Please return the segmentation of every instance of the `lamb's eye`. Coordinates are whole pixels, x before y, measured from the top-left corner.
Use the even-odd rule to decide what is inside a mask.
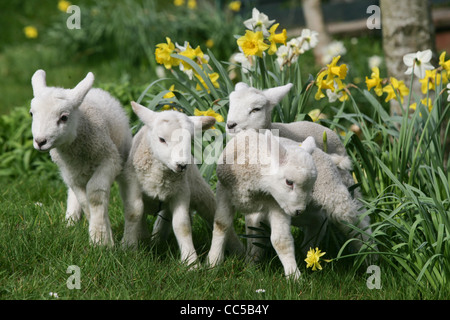
[[[33,117],[33,113],[30,111],[29,113],[31,117]]]
[[[164,138],[160,137],[159,136],[159,141],[162,143],[166,143],[166,140]]]
[[[286,181],[285,181],[287,186],[291,188],[293,188],[294,182],[288,179],[286,179]]]
[[[253,108],[250,112],[250,114],[257,112],[261,110],[261,108]]]
[[[68,115],[66,114],[62,114],[64,115],[61,115],[59,119],[59,123],[66,123],[68,120]]]

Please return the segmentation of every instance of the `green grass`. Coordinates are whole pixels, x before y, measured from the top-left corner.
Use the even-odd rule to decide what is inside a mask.
[[[0,299],[55,299],[48,294],[56,292],[60,299],[187,299],[221,300],[226,299],[280,299],[284,300],[313,299],[431,299],[448,297],[449,292],[421,293],[408,280],[406,275],[400,274],[386,264],[381,263],[381,289],[367,289],[366,282],[369,275],[363,266],[358,272],[352,272],[350,258],[323,264],[323,271],[313,272],[305,267],[304,257],[297,257],[302,277],[298,283],[284,279],[282,266],[273,251],[261,264],[249,264],[236,257],[227,257],[223,265],[213,269],[203,267],[197,270],[190,270],[179,261],[179,252],[175,239],[171,237],[166,245],[157,247],[148,242],[135,250],[123,250],[119,245],[123,230],[123,218],[120,200],[116,185],[113,189],[110,206],[110,214],[116,245],[111,249],[90,246],[88,239],[88,226],[85,218],[73,227],[66,227],[64,220],[66,188],[61,181],[40,179],[36,177],[22,177],[13,181],[3,180],[0,184],[1,217],[0,222]],[[201,262],[205,261],[211,238],[210,232],[198,217],[193,217],[193,237]],[[68,289],[66,282],[72,273],[65,273],[70,264],[80,267],[81,289]],[[149,216],[148,223],[150,229],[154,218]],[[258,293],[256,289],[265,289],[264,293]]]

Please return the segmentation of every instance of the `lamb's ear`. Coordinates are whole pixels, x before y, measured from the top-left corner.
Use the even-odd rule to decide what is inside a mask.
[[[31,79],[31,81],[33,89],[33,94],[35,98],[39,93],[40,93],[42,89],[46,87],[46,74],[44,70],[40,69],[41,70],[37,70],[33,75]]]
[[[308,153],[312,154],[312,153],[316,147],[316,144],[314,139],[312,136],[308,136],[301,144],[301,148],[308,152]]]
[[[84,98],[89,91],[92,87],[94,80],[94,76],[92,72],[89,72],[83,80],[78,83],[76,87],[70,90],[70,99],[72,99],[76,105],[77,105],[81,104]]]
[[[141,120],[145,125],[151,126],[155,117],[155,112],[133,101],[131,103],[133,111]]]
[[[195,127],[199,126],[202,130],[206,130],[210,128],[215,124],[216,120],[214,117],[210,116],[189,116],[190,120],[193,122]]]
[[[249,87],[246,83],[242,82],[240,82],[236,84],[235,87],[235,91],[237,91],[249,88]]]
[[[285,84],[287,85],[267,89],[262,91],[264,92],[263,93],[268,100],[270,104],[271,109],[272,108],[282,100],[285,95],[289,92],[293,85],[292,83]]]

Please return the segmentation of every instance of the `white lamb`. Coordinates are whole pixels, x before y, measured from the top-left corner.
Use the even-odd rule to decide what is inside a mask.
[[[300,121],[288,123],[281,123],[271,122],[271,114],[273,109],[291,89],[293,85],[290,83],[282,86],[261,90],[251,87],[241,82],[236,84],[235,89],[229,96],[229,106],[226,129],[228,134],[233,135],[243,130],[252,129],[258,130],[265,129],[276,131],[278,136],[294,140],[300,142],[304,141],[308,136],[312,136],[315,140],[317,146],[324,151],[324,132],[326,133],[327,141],[327,153],[333,155],[333,159],[347,187],[351,187],[355,184],[350,172],[352,165],[344,146],[337,134],[332,130],[317,123],[306,121]]]
[[[301,142],[311,135],[315,140],[317,147],[324,149],[323,136],[325,130],[327,137],[327,153],[332,154],[337,154],[343,156],[347,156],[346,150],[337,134],[332,130],[317,123],[306,121],[301,121],[289,123],[272,123],[271,118],[272,110],[283,98],[290,90],[294,86],[290,83],[285,85],[264,90],[259,90],[241,82],[236,84],[235,91],[231,92],[229,99],[229,106],[226,129],[228,133],[232,135],[247,129],[260,129],[279,130],[279,136]]]
[[[267,201],[268,193],[275,199],[279,206],[276,216],[281,216],[281,207],[287,215],[293,216],[288,221],[304,229],[304,240],[301,246],[304,251],[320,241],[324,234],[323,222],[327,219],[333,223],[347,236],[351,236],[355,234],[345,223],[357,226],[365,231],[361,236],[366,241],[370,232],[368,216],[361,217],[358,203],[351,195],[343,182],[331,156],[311,144],[309,137],[302,144],[302,148],[306,148],[312,159],[308,160],[296,158],[290,161],[283,159],[300,150],[298,142],[284,138],[279,138],[280,151],[280,171],[275,171],[267,175],[261,175],[261,166],[248,164],[257,162],[256,156],[261,148],[266,149],[260,139],[260,145],[242,143],[247,136],[251,137],[256,134],[254,129],[240,131],[227,145],[221,157],[223,164],[217,164],[217,176],[219,180],[217,187],[217,206],[211,250],[209,256],[209,263],[214,265],[223,260],[223,245],[230,234],[234,234],[231,224],[233,215],[236,209],[250,215],[246,216],[246,227],[258,227],[258,223],[267,219],[272,229],[271,241],[281,260],[280,252],[286,247],[273,239],[275,231],[276,237],[283,237],[292,241],[292,236],[285,223],[281,225],[279,220],[273,220],[274,204]],[[289,173],[292,177],[303,166],[307,166],[311,172],[314,167],[316,178],[311,184],[312,178],[302,184],[301,179],[294,180],[281,174]],[[257,260],[262,251],[250,241],[247,250],[248,258]],[[296,199],[288,200],[282,197],[291,195],[303,204],[294,213],[287,204]],[[299,273],[293,269],[293,261],[284,265],[286,275],[294,274],[296,279]],[[352,241],[353,249],[360,249],[361,241]],[[244,163],[228,161],[246,156]],[[289,193],[290,189],[298,193]],[[294,250],[289,246],[290,253]]]
[[[37,70],[32,78],[33,96],[30,112],[33,118],[32,125],[33,142],[34,148],[42,152],[50,151],[51,158],[59,167],[62,177],[68,188],[66,219],[69,224],[79,220],[83,210],[89,222],[89,232],[91,243],[112,246],[113,240],[108,211],[110,188],[116,178],[122,192],[127,189],[126,182],[121,172],[131,146],[132,137],[127,116],[119,102],[103,90],[92,88],[94,76],[91,72],[73,89],[66,89],[46,86],[46,73],[42,70]]]
[[[340,139],[335,132],[321,125],[311,122],[303,121],[288,123],[271,123],[271,112],[275,105],[280,102],[292,87],[292,84],[277,87],[264,90],[259,90],[244,83],[237,83],[234,90],[230,95],[230,103],[227,121],[227,132],[233,135],[241,131],[249,129],[267,129],[278,133],[280,137],[287,138],[296,141],[301,142],[309,136],[314,137],[318,148],[324,150],[323,133],[326,132],[327,138],[327,152],[330,156],[332,161],[329,166],[333,167],[336,165],[338,173],[343,183],[347,189],[355,184],[351,172],[352,164]],[[308,225],[317,225],[321,220],[325,219],[325,215],[310,215],[309,219],[302,219],[303,226]],[[335,171],[335,168],[326,168],[326,161],[322,161],[323,165],[316,164],[319,173],[328,170]],[[258,222],[258,214],[254,215],[249,215],[245,220],[256,220],[246,222],[250,225]],[[317,231],[316,228],[306,227],[307,237],[313,237],[313,230]],[[326,221],[316,239],[320,240],[326,229]],[[354,192],[354,199],[358,199],[362,196],[357,188]],[[365,224],[370,224],[369,217],[364,217]],[[338,224],[341,229],[345,229],[342,224]],[[335,217],[334,222],[336,222],[340,219]],[[294,225],[301,222],[293,221]],[[321,160],[315,158],[315,162]],[[355,217],[350,220],[357,219]],[[370,229],[366,230],[370,233]]]
[[[153,234],[163,233],[160,237],[166,236],[167,219],[172,218],[172,225],[181,253],[181,260],[189,265],[197,263],[197,255],[193,244],[190,217],[190,209],[196,210],[199,215],[212,227],[216,206],[214,194],[200,173],[191,154],[191,141],[194,136],[194,130],[204,130],[215,124],[215,118],[206,116],[201,117],[195,116],[189,117],[183,113],[175,111],[154,112],[132,101],[132,109],[145,125],[140,130],[134,138],[126,168],[130,178],[137,182],[132,187],[127,197],[125,215],[126,223],[125,228],[124,245],[133,246],[148,233],[143,222],[145,218],[144,212],[150,208],[154,210],[158,207],[155,203],[161,202],[163,211],[158,214],[162,217],[155,222]],[[143,191],[145,198],[141,197]]]
[[[285,275],[297,279],[300,275],[295,258],[294,241],[290,230],[291,218],[302,214],[311,200],[313,186],[317,176],[317,172],[311,154],[315,148],[314,138],[308,138],[300,147],[298,143],[295,147],[285,146],[277,141],[268,130],[265,135],[252,130],[246,130],[235,136],[227,145],[220,157],[216,171],[218,179],[216,190],[217,208],[215,216],[212,244],[208,257],[208,265],[215,266],[224,259],[224,247],[229,237],[235,234],[233,227],[233,218],[236,210],[247,215],[257,211],[260,219],[267,220],[271,227],[271,242],[277,253],[284,267]],[[247,248],[252,251],[252,245]]]

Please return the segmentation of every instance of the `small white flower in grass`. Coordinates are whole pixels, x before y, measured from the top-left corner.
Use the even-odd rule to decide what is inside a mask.
[[[40,202],[35,202],[34,205],[40,207],[42,207],[44,205]]]
[[[265,289],[258,289],[257,288],[256,293],[265,293]]]
[[[59,298],[58,294],[55,292],[51,292],[50,291],[49,296],[54,298],[57,299]]]
[[[419,51],[415,53],[410,53],[403,56],[403,60],[405,64],[408,68],[405,72],[406,75],[412,74],[413,70],[415,75],[420,79],[424,78],[426,70],[433,70],[434,68],[430,63],[432,56],[432,50],[428,49],[424,51]]]
[[[244,22],[245,27],[250,30],[257,31],[262,31],[264,36],[269,36],[268,28],[276,21],[274,20],[269,20],[268,16],[261,12],[255,8],[253,8],[252,13],[252,18],[249,19],[245,21]]]

